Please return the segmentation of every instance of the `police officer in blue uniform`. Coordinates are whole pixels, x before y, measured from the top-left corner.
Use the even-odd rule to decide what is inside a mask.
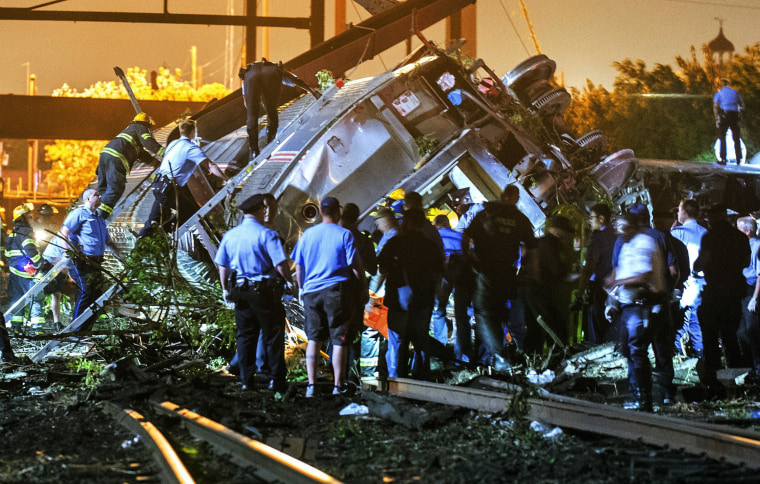
[[[69,273],[78,288],[77,300],[72,316],[72,322],[98,298],[103,282],[101,267],[104,257],[106,247],[110,247],[115,254],[119,253],[108,232],[105,220],[101,216],[98,210],[101,204],[101,195],[96,189],[87,189],[83,194],[84,205],[71,211],[65,220],[61,228],[62,244],[64,250],[70,250],[73,254],[73,261]],[[95,319],[91,317],[78,328],[85,330],[90,328]]]
[[[734,145],[736,160],[736,165],[740,164],[742,158],[740,134],[741,136],[741,110],[744,106],[744,101],[741,95],[734,89],[729,87],[730,81],[723,78],[722,83],[723,87],[715,93],[713,100],[713,109],[717,127],[720,133],[719,137],[720,141],[720,155],[719,164],[723,165],[727,164],[726,141],[727,129],[731,129]]]
[[[237,329],[237,347],[241,379],[244,389],[253,387],[256,364],[256,351],[260,330],[265,340],[267,363],[271,376],[270,388],[276,391],[283,391],[287,388],[284,358],[284,342],[285,312],[281,299],[283,291],[283,280],[292,286],[288,260],[277,232],[264,226],[267,211],[264,194],[256,194],[242,202],[238,208],[245,214],[242,223],[225,234],[220,244],[215,260],[219,269],[220,279],[226,302],[235,303],[235,318]]]

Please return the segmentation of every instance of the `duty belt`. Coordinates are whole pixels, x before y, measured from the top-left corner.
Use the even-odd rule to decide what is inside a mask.
[[[240,277],[236,279],[236,286],[239,288],[249,288],[254,290],[258,290],[276,288],[277,284],[274,279],[270,278],[258,278],[254,277],[248,278],[244,277]]]

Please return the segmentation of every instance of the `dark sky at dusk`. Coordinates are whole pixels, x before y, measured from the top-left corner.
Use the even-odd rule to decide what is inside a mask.
[[[719,26],[716,17],[723,20],[724,33],[734,44],[738,52],[760,40],[760,1],[754,0],[525,0],[542,52],[555,60],[568,85],[581,86],[587,78],[610,89],[615,75],[612,63],[627,58],[644,60],[650,68],[659,63],[674,65],[675,55],[688,56],[692,45],[699,49],[717,35]],[[205,82],[223,82],[237,71],[237,67],[225,68],[225,57],[237,60],[240,54],[241,28],[235,28],[231,48],[227,44],[227,28],[214,26],[148,25],[116,23],[13,21],[0,20],[0,94],[25,94],[27,66],[38,77],[38,94],[47,95],[65,83],[80,90],[100,80],[116,80],[111,67],[118,65],[124,68],[135,66],[150,70],[160,67],[181,68],[188,79],[190,75],[190,47],[196,44]],[[518,0],[478,0],[478,54],[500,75],[536,53]],[[44,8],[49,10],[130,11],[161,12],[164,0],[133,0],[129,2],[94,0],[70,0]],[[272,29],[270,59],[286,61],[309,47],[308,32],[289,29]],[[231,6],[236,14],[242,13],[243,0],[169,0],[169,12],[225,14]],[[349,77],[357,78],[383,71],[404,55],[400,46],[357,68]],[[308,16],[309,0],[270,0],[270,16]],[[348,1],[348,21],[358,23],[368,17],[368,12]],[[41,4],[42,0],[0,0],[0,7],[26,7]],[[437,25],[424,33],[431,41],[443,44],[443,29]],[[334,32],[332,11],[335,0],[327,0],[327,37]]]

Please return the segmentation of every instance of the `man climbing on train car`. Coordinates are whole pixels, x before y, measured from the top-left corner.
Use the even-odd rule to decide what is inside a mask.
[[[102,201],[99,212],[105,220],[112,215],[113,209],[125,190],[126,178],[135,162],[139,158],[146,161],[154,157],[162,158],[165,149],[155,140],[149,128],[155,124],[152,118],[144,112],[139,112],[129,125],[103,148],[100,154],[97,170],[98,185],[96,190],[102,194]]]
[[[283,85],[298,88],[313,95],[317,99],[321,95],[310,88],[306,83],[284,68],[281,62],[276,64],[263,58],[260,62],[251,63],[240,69],[238,75],[242,82],[242,89],[244,104],[247,111],[247,129],[252,158],[260,155],[260,149],[258,143],[258,124],[260,104],[263,103],[267,113],[267,144],[275,139],[279,123],[278,113],[277,109],[280,103],[280,97]]]

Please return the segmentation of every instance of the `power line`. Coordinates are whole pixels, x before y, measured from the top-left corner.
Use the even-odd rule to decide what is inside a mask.
[[[715,6],[733,8],[741,8],[751,10],[760,10],[760,6],[756,6],[736,4],[713,2],[698,0],[665,0],[675,3],[683,3],[699,5],[708,6]]]
[[[526,53],[527,57],[531,55],[526,45],[523,41],[516,26],[512,20],[503,2],[503,0],[499,0],[499,2],[505,15],[509,21],[517,37]]]

